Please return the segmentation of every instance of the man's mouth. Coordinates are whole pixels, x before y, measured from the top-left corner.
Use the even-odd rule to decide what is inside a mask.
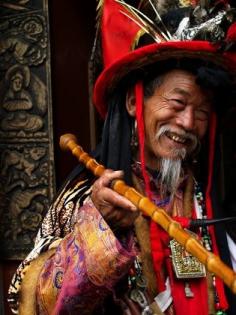
[[[188,139],[187,138],[182,136],[178,134],[173,132],[167,131],[165,134],[168,138],[178,143],[184,144],[186,143]]]

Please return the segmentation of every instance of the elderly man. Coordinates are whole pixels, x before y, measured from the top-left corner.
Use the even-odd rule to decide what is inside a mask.
[[[207,129],[213,101],[212,92],[201,88],[196,82],[196,76],[193,74],[184,70],[176,69],[167,72],[158,78],[160,82],[156,83],[157,77],[148,85],[153,85],[153,81],[157,84],[151,88],[147,88],[150,95],[146,96],[144,100],[144,112],[145,140],[144,153],[146,165],[150,170],[159,170],[161,175],[158,185],[161,183],[160,194],[166,194],[171,193],[170,200],[171,200],[184,176],[184,172],[182,166],[183,161],[190,157],[195,153],[200,141],[205,134]],[[91,195],[93,202],[107,220],[114,220],[114,225],[128,226],[132,225],[137,216],[136,207],[125,198],[120,196],[108,188],[113,179],[122,178],[123,174],[120,170],[115,172],[108,170],[101,178],[94,183]],[[135,117],[136,109],[136,103],[134,93],[130,91],[127,95],[126,107],[128,112],[131,117]],[[138,162],[141,157],[132,155]],[[170,207],[170,215],[174,209]]]
[[[219,156],[216,129],[216,116],[222,114],[230,103],[236,61],[234,53],[223,52],[224,42],[215,46],[207,41],[181,41],[181,36],[205,36],[217,22],[226,37],[229,26],[225,29],[223,18],[231,11],[229,4],[221,3],[210,8],[196,5],[179,9],[166,20],[172,22],[179,19],[173,32],[179,39],[165,31],[147,30],[147,20],[142,21],[143,14],[123,2],[108,0],[103,2],[102,34],[105,68],[96,81],[94,92],[94,103],[105,120],[101,147],[96,155],[108,169],[98,180],[81,168],[73,173],[46,216],[37,237],[35,247],[19,268],[12,282],[9,298],[13,311],[22,314],[145,314],[234,314],[236,310],[230,292],[226,292],[223,283],[213,275],[207,274],[198,261],[170,239],[166,232],[150,219],[141,214],[133,204],[110,188],[111,180],[123,178],[161,207],[184,227],[191,228],[189,221],[198,218],[211,218],[216,215],[220,217],[220,207],[216,200],[217,190],[214,184],[219,172]],[[192,230],[207,249],[217,254],[221,249],[222,258],[231,265],[230,257],[235,260],[234,241],[228,233],[228,240],[232,241],[232,246],[228,246],[225,230],[204,226]],[[157,43],[140,47],[130,52],[132,41],[140,30],[140,25]],[[204,18],[200,17],[196,12],[205,12]],[[208,23],[204,30],[202,35],[202,23]],[[186,24],[186,11],[191,18]],[[116,44],[116,50],[111,50],[112,44]],[[177,261],[173,260],[173,256],[178,257]],[[117,40],[120,45],[117,51]]]

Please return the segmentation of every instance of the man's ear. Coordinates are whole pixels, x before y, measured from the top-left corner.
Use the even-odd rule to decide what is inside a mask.
[[[134,89],[129,89],[126,96],[126,106],[127,112],[128,112],[130,116],[135,117],[136,115],[136,100],[134,92]]]

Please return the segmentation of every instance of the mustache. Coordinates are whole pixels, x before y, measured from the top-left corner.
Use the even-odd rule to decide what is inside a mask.
[[[199,138],[194,134],[192,132],[186,131],[183,129],[177,128],[172,126],[168,124],[167,124],[160,127],[155,137],[156,140],[160,140],[158,139],[163,135],[167,135],[171,133],[181,137],[183,140],[188,141],[188,149],[189,153],[191,153],[195,151],[200,144]]]

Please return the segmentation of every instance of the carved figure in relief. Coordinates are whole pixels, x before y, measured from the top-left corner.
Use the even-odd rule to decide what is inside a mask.
[[[9,89],[6,94],[4,98],[2,107],[6,110],[12,112],[10,111],[23,110],[28,110],[32,108],[33,107],[32,100],[30,94],[23,88],[28,88],[30,81],[30,75],[29,68],[25,67],[21,67],[21,68],[14,66],[6,73],[6,80],[9,85]]]
[[[46,148],[39,146],[40,147],[24,148],[23,153],[16,150],[5,150],[1,157],[1,175],[4,180],[3,192],[9,196],[9,204],[5,205],[4,209],[6,209],[9,217],[12,222],[4,234],[4,237],[11,237],[12,240],[16,240],[17,236],[27,230],[30,231],[35,231],[40,223],[42,218],[41,214],[42,214],[45,208],[45,204],[47,193],[46,187],[39,187],[39,185],[47,185],[47,179],[41,169],[42,165],[45,165],[41,161],[46,154]],[[38,196],[44,196],[40,198],[34,199]]]
[[[41,64],[46,57],[47,37],[46,39],[45,24],[44,17],[39,15],[32,15],[22,19],[22,18],[15,19],[15,18],[4,21],[0,24],[1,33],[0,42],[0,55],[3,60],[4,64],[10,66],[10,64],[17,62],[21,64],[36,65]],[[22,6],[9,4],[8,7],[11,7],[11,9],[19,9],[19,7],[25,9]],[[3,6],[7,7],[7,4],[0,3],[0,7]]]
[[[9,113],[1,122],[1,126],[3,130],[17,130],[32,131],[30,132],[36,131],[42,128],[43,124],[42,118],[37,115],[33,115],[25,112],[33,108],[32,100],[31,96],[25,89],[29,87],[30,81],[30,72],[28,67],[24,67],[16,65],[8,70],[5,77],[6,82],[9,87],[4,98],[2,107]]]
[[[31,148],[28,153],[21,153],[15,150],[14,151],[6,150],[4,153],[3,161],[2,174],[3,176],[7,175],[7,171],[12,165],[15,169],[23,171],[29,176],[32,176],[33,171],[38,167],[38,163],[34,163],[37,161],[41,159],[46,153],[46,148],[42,147],[34,147],[36,148]]]
[[[11,197],[11,200],[9,206],[9,217],[11,217],[12,223],[10,229],[4,234],[5,238],[11,236],[13,240],[16,240],[18,235],[25,229],[31,230],[35,230],[41,221],[42,217],[40,213],[34,212],[28,209],[34,208],[38,209],[39,207],[42,211],[42,204],[37,206],[38,201],[32,200],[38,196],[42,196],[47,197],[47,188],[42,188],[37,190],[29,189],[23,191],[20,189],[16,190]],[[28,221],[28,226],[27,224]]]

